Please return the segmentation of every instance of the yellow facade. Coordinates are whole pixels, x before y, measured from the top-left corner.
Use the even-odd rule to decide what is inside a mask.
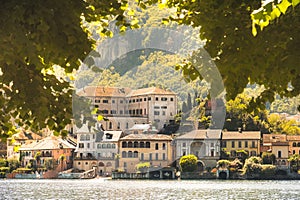
[[[151,166],[155,166],[164,167],[170,165],[173,160],[172,154],[173,150],[171,144],[172,139],[170,136],[154,134],[131,134],[126,136],[120,140],[120,151],[119,169],[123,170],[130,173],[136,172],[136,165],[140,163],[149,162]]]

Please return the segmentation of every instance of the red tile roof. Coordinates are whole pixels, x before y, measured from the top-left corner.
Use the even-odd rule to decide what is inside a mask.
[[[257,140],[261,139],[261,133],[258,131],[245,131],[241,132],[235,131],[237,132],[231,131],[233,132],[229,131],[231,132],[227,131],[229,132],[223,132],[222,135],[222,139],[228,140],[237,139],[241,139],[245,140],[248,139]]]

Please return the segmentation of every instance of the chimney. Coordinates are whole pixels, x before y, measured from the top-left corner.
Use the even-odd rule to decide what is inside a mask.
[[[240,133],[242,133],[242,128],[240,126],[238,129],[239,134]]]

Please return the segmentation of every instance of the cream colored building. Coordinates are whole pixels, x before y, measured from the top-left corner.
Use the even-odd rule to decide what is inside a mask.
[[[118,168],[118,160],[117,158],[119,150],[118,145],[119,140],[122,136],[123,132],[121,131],[104,131],[100,129],[91,128],[89,129],[87,125],[83,125],[77,132],[77,139],[78,143],[76,149],[76,155],[74,161],[74,168],[86,171],[95,168],[99,175],[111,175],[112,171]]]
[[[209,129],[205,130],[194,130],[180,136],[176,137],[175,141],[176,147],[176,160],[179,160],[182,156],[191,154],[195,155],[198,159],[198,160],[203,162],[203,168],[208,167],[215,167],[217,163],[217,162],[220,158],[220,146],[221,134],[221,130],[218,130]]]
[[[88,86],[78,92],[77,94],[91,99],[93,106],[98,109],[98,114],[102,115],[109,120],[101,122],[104,130],[127,130],[135,124],[146,124],[150,123],[160,129],[171,120],[174,120],[174,117],[177,113],[177,98],[175,93],[170,91],[154,87],[132,90],[130,88],[126,88],[95,86]]]
[[[119,168],[127,172],[131,173],[136,172],[136,165],[145,162],[149,162],[151,166],[166,167],[170,165],[173,161],[173,147],[171,144],[172,140],[171,136],[159,134],[130,134],[120,139],[119,146],[120,144],[120,153]]]
[[[260,131],[223,131],[222,134],[222,140],[221,144],[222,150],[230,153],[230,157],[234,158],[238,156],[238,155],[237,151],[242,150],[246,150],[244,151],[248,152],[249,157],[252,156],[260,156],[261,135]]]
[[[287,140],[287,135],[283,134],[263,134],[263,141],[262,148],[261,148],[263,152],[267,152],[272,153],[276,156],[276,162],[275,164],[277,167],[286,168],[288,167],[289,147],[289,143]]]

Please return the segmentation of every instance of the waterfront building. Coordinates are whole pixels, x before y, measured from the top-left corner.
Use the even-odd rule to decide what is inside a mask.
[[[300,135],[287,135],[287,140],[289,143],[289,153],[290,155],[299,154],[300,156]]]
[[[272,153],[274,154],[276,158],[275,165],[278,167],[282,168],[286,168],[288,167],[289,147],[289,143],[287,140],[287,135],[285,134],[263,134],[263,137],[262,152],[267,152]]]
[[[134,90],[127,88],[96,86],[88,86],[79,91],[77,94],[91,100],[93,107],[99,109],[97,113],[107,118],[109,120],[101,122],[104,130],[127,130],[135,124],[145,124],[152,123],[157,129],[161,129],[164,125],[173,121],[177,111],[177,98],[174,92],[155,87],[145,88]]]
[[[203,166],[200,166],[204,169],[207,167],[216,167],[217,162],[220,158],[220,146],[221,134],[221,130],[217,129],[208,129],[204,130],[195,130],[176,137],[175,142],[175,158],[177,161],[177,165],[181,156],[192,154],[198,158],[199,162]]]
[[[92,128],[94,127],[89,128],[85,123],[81,128],[76,131],[77,135],[78,143],[76,149],[76,155],[74,161],[74,168],[81,170],[88,171],[94,167],[99,175],[111,175],[112,171],[118,167],[119,158],[118,153],[119,152],[118,143],[119,139],[123,136],[123,131],[104,131],[100,128]]]
[[[229,157],[231,158],[235,158],[240,156],[242,155],[239,155],[242,150],[248,153],[248,156],[260,156],[261,135],[260,131],[244,131],[241,130],[237,131],[223,131],[222,134],[222,140],[221,145],[222,151],[229,153]]]
[[[49,169],[53,169],[57,171],[63,171],[73,167],[73,161],[75,146],[76,143],[70,139],[65,139],[58,137],[52,135],[38,141],[33,142],[29,144],[20,145],[22,146],[19,149],[21,164],[25,168],[28,164],[32,165],[36,165],[38,167],[44,167]]]
[[[136,167],[137,164],[142,163],[149,162],[152,167],[165,167],[170,166],[174,159],[172,154],[174,150],[171,144],[172,140],[171,136],[159,134],[153,134],[149,133],[149,134],[142,133],[140,134],[130,134],[126,136],[121,138],[119,142],[120,150],[120,155],[119,166],[120,170],[130,173],[137,172]]]
[[[30,131],[26,131],[22,129],[19,129],[18,133],[15,134],[8,138],[7,139],[7,158],[14,157],[20,158],[19,157],[20,155],[18,149],[22,145],[29,144],[33,142],[35,142],[42,139],[43,138],[39,135]]]

